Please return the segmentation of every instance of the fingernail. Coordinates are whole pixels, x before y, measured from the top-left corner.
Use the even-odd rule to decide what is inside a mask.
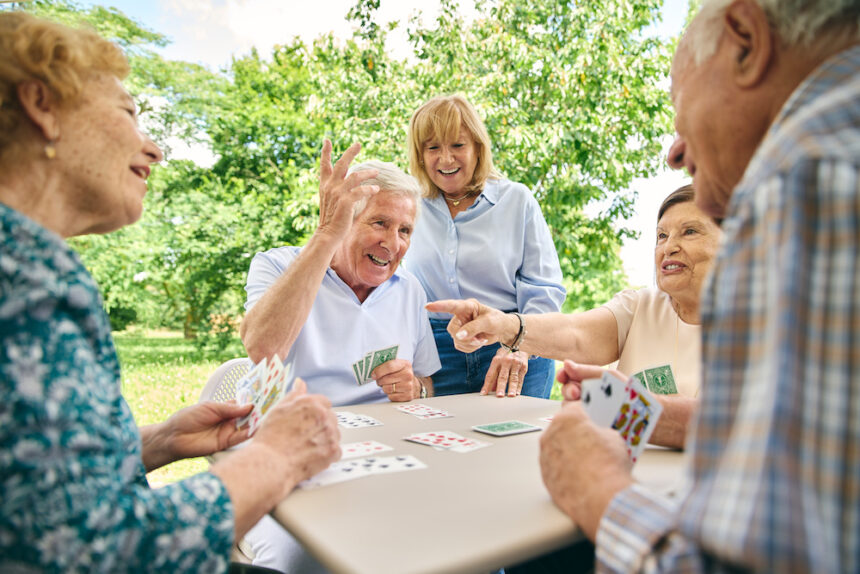
[[[466,338],[467,336],[467,334],[465,330],[461,330],[455,335],[458,339],[462,340]]]

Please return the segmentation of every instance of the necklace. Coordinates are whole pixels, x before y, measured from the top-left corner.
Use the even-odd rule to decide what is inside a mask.
[[[448,202],[452,203],[456,207],[465,199],[472,196],[474,193],[473,191],[469,191],[459,197],[455,198],[451,198],[443,193],[443,195]]]

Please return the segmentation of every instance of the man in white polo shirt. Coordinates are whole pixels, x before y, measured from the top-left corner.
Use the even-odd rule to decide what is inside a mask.
[[[335,164],[331,165],[331,143],[326,139],[321,155],[320,200],[320,224],[305,247],[281,247],[257,254],[252,261],[247,280],[246,314],[240,332],[250,358],[254,361],[277,354],[293,365],[294,373],[306,381],[309,392],[327,396],[335,406],[386,401],[408,401],[433,394],[430,376],[441,367],[426,310],[426,296],[417,279],[399,265],[409,246],[420,203],[420,188],[416,180],[389,163],[369,162],[347,169],[361,147],[354,143]],[[319,572],[325,570],[270,518],[266,517],[245,536],[256,553],[255,564],[292,572]],[[397,346],[396,357],[377,366],[369,375],[375,383],[359,384],[353,365],[369,353]]]

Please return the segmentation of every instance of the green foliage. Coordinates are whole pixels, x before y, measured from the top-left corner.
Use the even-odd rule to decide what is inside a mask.
[[[358,0],[349,15],[358,28],[347,42],[324,35],[308,46],[295,39],[263,57],[256,52],[234,59],[229,69],[218,74],[188,63],[163,61],[152,49],[166,40],[111,8],[82,9],[68,0],[39,1],[31,9],[66,20],[78,14],[126,48],[134,70],[128,84],[141,107],[141,123],[163,146],[169,136],[208,146],[217,159],[210,169],[172,159],[154,172],[142,222],[109,236],[77,240],[77,246],[105,292],[107,307],[118,320],[132,311],[141,323],[175,326],[211,349],[225,343],[242,310],[244,278],[253,253],[283,244],[303,244],[317,223],[316,183],[318,154],[324,136],[333,139],[336,154],[355,140],[363,143],[361,159],[378,158],[407,168],[406,129],[411,112],[430,96],[461,91],[473,102],[487,123],[498,168],[508,177],[533,188],[552,232],[569,288],[566,310],[585,309],[604,302],[626,283],[619,256],[621,241],[633,233],[617,224],[631,214],[633,194],[626,192],[634,178],[654,174],[660,161],[660,138],[671,131],[668,96],[662,83],[669,69],[669,45],[642,32],[657,17],[661,0],[581,0],[576,2],[503,0],[480,2],[475,20],[464,22],[454,0],[443,0],[440,16],[426,27],[416,19],[407,24],[412,53],[406,61],[393,58],[385,49],[386,36],[399,24],[378,22],[379,0]]]

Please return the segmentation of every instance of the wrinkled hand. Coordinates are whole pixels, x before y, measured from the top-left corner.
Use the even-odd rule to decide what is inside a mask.
[[[420,385],[414,375],[411,363],[403,359],[393,359],[382,364],[372,371],[371,376],[376,380],[377,384],[388,396],[389,400],[393,402],[407,402],[420,396]]]
[[[429,311],[454,314],[447,327],[448,332],[452,337],[455,347],[462,352],[470,353],[485,345],[504,340],[510,343],[518,332],[519,324],[517,319],[502,312],[482,304],[473,298],[466,300],[442,300],[429,303],[424,307]],[[511,318],[514,322],[514,330],[512,334],[508,331],[511,325]]]
[[[355,204],[362,199],[378,192],[379,188],[375,185],[362,185],[362,182],[378,175],[377,170],[364,170],[347,175],[349,165],[361,149],[360,143],[353,143],[332,167],[331,161],[332,143],[325,138],[320,159],[320,182],[319,191],[320,215],[318,231],[329,233],[341,238],[345,236],[352,224]]]
[[[603,374],[607,370],[622,380],[627,380],[628,377],[616,370],[611,370],[595,365],[589,365],[577,363],[571,360],[564,360],[563,367],[556,376],[556,380],[563,385],[562,390],[562,394],[565,401],[578,401],[581,397],[581,384],[583,380],[595,378],[600,378]]]
[[[261,444],[288,459],[285,466],[296,471],[298,475],[298,481],[304,480],[327,468],[330,464],[340,458],[340,435],[335,414],[331,409],[331,402],[323,395],[309,395],[304,380],[296,379],[293,389],[280,401],[271,407],[254,436],[254,444]]]
[[[165,421],[166,436],[170,438],[167,442],[171,460],[208,455],[236,445],[248,438],[247,428],[236,430],[236,419],[249,413],[253,405],[238,405],[231,403],[203,402],[186,407],[178,411]]]
[[[580,403],[565,403],[542,436],[540,442],[540,463],[543,480],[555,504],[577,524],[590,539],[594,541],[601,517],[614,496],[632,483],[632,464],[628,457],[625,444],[617,431],[610,428],[600,428],[591,421]]]
[[[507,396],[512,397],[518,396],[521,392],[524,379],[528,370],[528,355],[521,351],[511,352],[504,348],[500,348],[493,359],[487,373],[484,384],[480,392],[482,396],[494,391],[498,397],[504,397],[507,390]]]

